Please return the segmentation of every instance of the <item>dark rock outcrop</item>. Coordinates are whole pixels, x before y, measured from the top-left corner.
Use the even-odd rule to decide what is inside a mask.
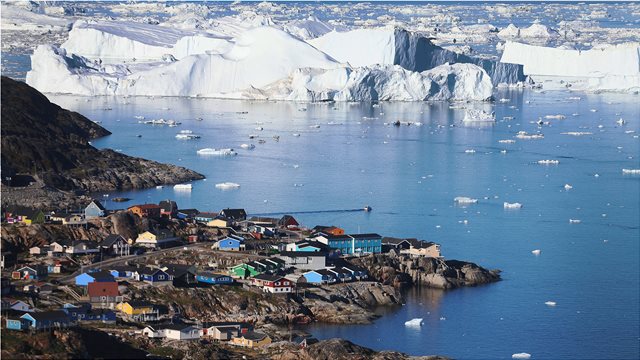
[[[377,254],[353,259],[352,263],[366,268],[373,277],[385,284],[400,286],[413,284],[444,289],[451,289],[466,286],[472,286],[494,282],[500,280],[500,270],[487,270],[473,263],[463,261],[424,257],[416,258],[400,255]]]
[[[40,187],[51,190],[74,191],[107,191],[145,188],[163,184],[170,184],[205,178],[200,174],[185,168],[128,156],[108,149],[98,150],[89,143],[91,139],[108,135],[110,132],[78,113],[66,110],[50,102],[45,96],[29,86],[6,77],[1,78],[1,134],[2,152],[1,156],[2,180],[5,185],[10,185],[6,178],[13,177],[17,174],[29,175],[40,182]],[[3,195],[3,203],[7,203]],[[7,196],[15,201],[15,197]]]

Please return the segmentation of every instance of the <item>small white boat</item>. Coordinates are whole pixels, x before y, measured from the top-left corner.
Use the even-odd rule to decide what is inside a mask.
[[[241,144],[240,146],[241,148],[250,150],[255,148],[255,145],[253,144]]]
[[[411,320],[405,322],[405,326],[419,327],[423,325],[423,318],[415,318]]]
[[[175,185],[174,186],[174,190],[186,190],[190,191],[192,188],[192,184],[177,184]]]

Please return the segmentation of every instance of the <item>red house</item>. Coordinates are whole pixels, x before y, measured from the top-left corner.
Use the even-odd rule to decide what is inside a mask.
[[[111,308],[117,303],[122,301],[122,297],[120,295],[117,282],[92,282],[88,284],[88,293],[90,300],[91,304],[99,304],[103,307],[107,307]]]
[[[277,225],[281,228],[290,229],[296,229],[300,226],[298,222],[293,216],[289,215],[285,215],[279,220]]]
[[[255,286],[261,287],[264,292],[277,293],[291,293],[293,289],[293,285],[291,281],[285,278],[278,275],[260,274],[252,277],[252,284]]]
[[[127,210],[140,217],[159,218],[161,213],[161,208],[159,205],[151,204],[145,204],[141,205],[134,205],[128,208]]]

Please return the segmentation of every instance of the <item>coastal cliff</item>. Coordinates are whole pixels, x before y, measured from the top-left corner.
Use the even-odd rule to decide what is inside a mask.
[[[1,83],[1,137],[2,147],[1,162],[3,187],[1,204],[41,205],[54,204],[67,196],[65,192],[108,191],[146,188],[164,184],[171,184],[205,178],[201,174],[185,168],[129,156],[108,149],[100,150],[90,145],[90,140],[111,134],[107,130],[78,113],[66,110],[52,103],[42,94],[26,84],[2,76]]]
[[[366,268],[372,277],[383,283],[400,287],[413,284],[442,289],[451,289],[466,286],[472,286],[494,282],[500,280],[500,270],[488,270],[473,263],[464,261],[425,257],[412,258],[407,255],[397,255],[392,251],[389,255],[381,254],[371,255],[350,260],[355,264]]]

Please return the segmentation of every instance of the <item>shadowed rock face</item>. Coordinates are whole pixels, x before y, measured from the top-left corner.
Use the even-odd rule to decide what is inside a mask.
[[[107,191],[144,188],[164,184],[176,183],[205,178],[200,174],[178,166],[163,164],[139,158],[132,157],[109,150],[98,150],[89,144],[89,140],[111,134],[110,132],[78,113],[66,110],[48,101],[46,97],[26,84],[2,76],[1,104],[2,120],[1,128],[2,140],[2,180],[15,174],[26,174],[33,175],[47,186],[61,190]]]

